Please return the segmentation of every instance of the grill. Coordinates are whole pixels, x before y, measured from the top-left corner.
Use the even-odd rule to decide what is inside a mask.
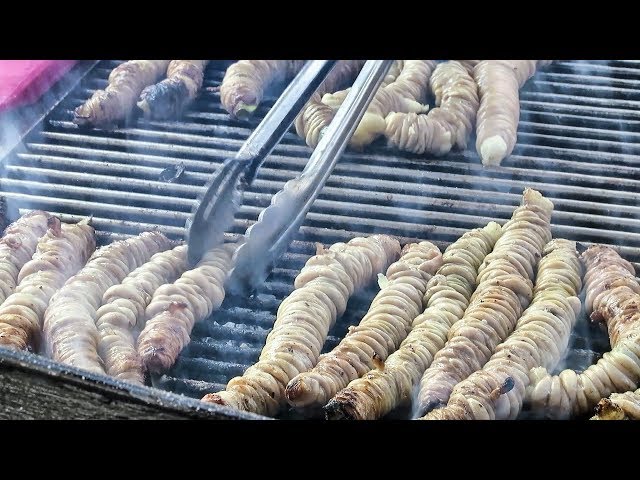
[[[189,400],[219,389],[257,360],[281,300],[291,292],[293,279],[320,242],[328,244],[378,232],[397,235],[402,243],[427,239],[443,249],[466,231],[494,220],[504,224],[518,203],[525,186],[535,187],[554,202],[553,235],[582,242],[610,244],[640,270],[640,97],[640,61],[562,61],[539,73],[521,92],[521,119],[515,152],[497,168],[483,168],[473,148],[437,159],[396,152],[379,141],[361,153],[347,150],[313,206],[297,236],[264,285],[249,298],[228,297],[219,312],[195,326],[191,342],[169,373],[150,379],[154,388],[137,387],[66,368],[30,354],[0,353],[0,366],[25,375],[38,375],[45,390],[57,387],[47,379],[53,375],[75,388],[105,398],[163,415],[249,418],[253,416]],[[188,112],[175,123],[138,120],[118,130],[81,130],[71,123],[71,112],[97,89],[106,87],[108,73],[119,61],[98,62],[0,164],[0,191],[16,214],[43,208],[70,222],[92,214],[101,244],[155,228],[176,239],[185,238],[185,221],[204,184],[226,157],[233,155],[276,99],[269,96],[250,121],[233,121],[221,107],[218,93],[211,88],[220,85],[228,62],[210,62],[202,94]],[[250,226],[280,188],[303,169],[311,150],[291,131],[273,151],[244,197],[244,203],[226,240],[233,240]],[[580,318],[562,367],[584,369],[608,349],[607,335]],[[361,319],[375,293],[372,288],[354,297],[328,338],[324,349],[332,349],[350,326]],[[184,173],[174,182],[163,181],[167,168],[184,167]],[[68,75],[83,75],[87,66],[80,65]],[[18,400],[6,396],[5,404],[18,405]]]

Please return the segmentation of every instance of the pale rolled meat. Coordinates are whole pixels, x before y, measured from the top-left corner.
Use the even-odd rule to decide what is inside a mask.
[[[112,286],[104,293],[102,304],[96,314],[96,324],[99,335],[98,352],[104,363],[106,373],[116,378],[138,384],[144,384],[144,374],[141,361],[136,349],[136,338],[145,325],[145,311],[157,289],[164,284],[175,281],[187,268],[187,247],[182,245],[173,249],[157,253],[151,257],[149,261],[135,270],[126,277],[121,284]]]
[[[547,65],[552,61],[520,60],[485,60],[475,65],[474,76],[478,86],[480,98],[480,107],[478,111],[476,123],[476,148],[482,160],[483,165],[492,166],[500,165],[503,159],[511,154],[516,144],[520,110],[519,89],[536,73],[536,69]]]
[[[399,149],[419,154],[430,153],[437,155],[448,153],[454,146],[460,149],[466,148],[467,140],[473,128],[479,106],[478,88],[473,78],[461,64],[455,61],[451,61],[437,65],[430,79],[431,89],[435,96],[437,108],[431,110],[426,114],[393,112],[385,118],[386,126],[385,135],[389,143]]]
[[[339,60],[304,107],[300,114],[296,117],[295,126],[297,134],[311,147],[317,146],[323,129],[330,124],[336,112],[337,108],[333,105],[328,105],[322,102],[322,97],[327,93],[332,93],[341,88],[353,82],[366,61],[364,60]]]
[[[108,86],[103,90],[98,90],[82,105],[76,108],[74,112],[74,122],[79,125],[89,125],[97,127],[111,126],[129,116],[135,106],[139,96],[144,88],[157,82],[166,73],[170,60],[131,60],[121,64],[113,69],[108,78]]]
[[[285,393],[289,404],[296,407],[324,406],[328,400],[351,381],[362,376],[388,357],[390,353],[396,350],[409,331],[413,320],[422,312],[422,300],[429,281],[435,272],[442,265],[442,255],[437,247],[429,242],[421,242],[417,244],[408,244],[403,249],[401,258],[387,269],[386,277],[381,279],[383,286],[372,302],[368,311],[358,326],[350,327],[346,337],[330,352],[320,356],[319,362],[311,371],[299,374],[288,383]]]
[[[534,272],[545,245],[551,240],[550,220],[554,204],[535,190],[525,189],[521,206],[515,210],[510,220],[503,226],[502,235],[479,269],[478,286],[462,319],[450,330],[447,344],[436,355],[432,363],[422,377],[418,399],[418,414],[427,413],[435,408],[445,406],[455,386],[474,372],[480,370],[490,358],[498,345],[512,333],[523,310],[528,306],[533,294],[533,284]]]
[[[204,396],[203,401],[225,405],[259,414],[274,416],[286,404],[285,387],[297,374],[310,370],[315,366],[330,328],[344,312],[348,300],[352,294],[373,280],[378,273],[382,273],[400,255],[400,244],[395,238],[385,235],[374,235],[367,238],[354,238],[346,244],[338,243],[310,258],[294,282],[295,289],[280,305],[274,327],[268,336],[258,362],[246,370],[243,375],[230,380],[225,390]]]
[[[252,114],[262,101],[264,94],[272,85],[292,79],[302,68],[305,64],[305,60],[241,60],[228,67],[220,88],[221,105],[233,116],[240,117]]]
[[[137,104],[147,119],[162,120],[177,118],[198,95],[204,81],[204,72],[209,60],[172,60],[167,67],[167,78],[156,84],[145,87],[140,94]]]
[[[429,283],[423,300],[426,310],[412,321],[412,329],[397,351],[391,354],[382,365],[350,383],[333,398],[324,409],[328,419],[373,420],[382,417],[398,406],[409,403],[414,389],[435,355],[445,344],[449,328],[461,319],[475,288],[478,268],[501,235],[501,226],[491,221],[487,226],[469,231],[447,248],[443,256],[443,263]]]
[[[0,346],[21,350],[29,349],[34,350],[38,349],[44,313],[53,294],[64,284],[66,280],[81,268],[95,249],[95,238],[94,229],[85,222],[77,224],[61,224],[57,217],[49,217],[49,230],[40,239],[32,259],[23,266],[18,277],[18,285],[14,293],[7,298],[0,308]]]
[[[137,350],[142,362],[143,369],[152,372],[162,372],[170,368],[176,360],[180,352],[189,342],[194,324],[207,318],[220,307],[225,297],[224,282],[233,264],[232,259],[236,244],[226,244],[207,252],[193,270],[186,271],[174,282],[163,285],[156,290],[146,310],[145,314],[148,319],[146,325],[138,337]]]
[[[585,308],[593,321],[604,321],[607,326],[612,350],[604,354],[600,360],[581,373],[570,370],[564,370],[558,375],[551,376],[543,367],[531,370],[530,375],[531,384],[527,391],[527,400],[533,409],[542,413],[549,418],[565,418],[590,412],[602,398],[614,393],[630,391],[636,389],[640,381],[640,285],[636,280],[633,266],[610,247],[595,245],[590,247],[581,255],[586,266],[585,283]]]
[[[97,309],[101,306],[103,296],[109,287],[121,283],[128,274],[145,263],[156,253],[171,248],[171,242],[160,232],[146,232],[129,239],[112,243],[97,250],[82,269],[75,275],[67,280],[63,287],[53,295],[45,312],[43,330],[45,347],[47,355],[57,361],[103,375],[105,370],[97,351],[99,335],[95,322]]]
[[[581,266],[574,242],[556,238],[547,244],[544,251],[545,255],[539,263],[533,300],[518,321],[515,331],[501,344],[483,368],[455,386],[446,407],[433,410],[423,418],[429,420],[491,420],[515,419],[521,411],[529,378],[530,369],[536,367],[554,368],[560,360],[567,348],[571,331],[581,307],[578,295],[581,288]]]
[[[413,113],[423,113],[428,110],[428,106],[424,105],[431,75],[436,65],[436,61],[428,60],[399,60],[394,70],[398,72],[397,77],[387,76],[386,81],[391,81],[379,88],[350,140],[350,146],[355,148],[360,149],[371,143],[379,136],[384,134],[386,126],[385,119],[391,112]],[[327,94],[323,96],[322,101],[325,105],[330,105],[337,109],[345,99],[347,91],[340,91],[333,94]]]
[[[48,229],[49,214],[42,211],[33,211],[24,215],[7,227],[0,241],[0,306],[14,291],[18,282],[18,276],[21,269],[32,257],[36,250],[39,239],[45,234]]]

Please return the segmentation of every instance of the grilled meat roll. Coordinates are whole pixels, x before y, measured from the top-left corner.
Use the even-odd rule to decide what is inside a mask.
[[[268,90],[271,85],[283,82],[291,79],[303,68],[305,60],[241,60],[228,67],[220,88],[220,96],[222,105],[228,113],[236,117],[246,116],[252,114],[262,101],[264,93]]]
[[[551,61],[521,60],[486,60],[477,64],[474,70],[474,77],[478,85],[480,100],[480,105],[477,116],[476,132],[477,136],[476,147],[484,165],[499,166],[503,159],[510,155],[514,148],[517,140],[517,130],[520,112],[519,90],[535,73],[537,68],[548,65]]]
[[[104,90],[98,90],[82,105],[76,108],[74,112],[74,122],[79,125],[91,125],[97,127],[104,127],[109,126],[126,118],[132,111],[140,94],[144,88],[158,81],[166,72],[170,60],[129,60],[113,69],[108,78],[108,87]]]
[[[526,388],[529,384],[529,370],[536,367],[554,368],[567,348],[571,330],[582,307],[578,296],[581,288],[581,267],[574,242],[556,238],[547,244],[538,267],[537,279],[532,303],[519,319],[514,332],[502,343],[482,369],[474,373],[455,387],[446,407],[431,411],[424,419],[464,419],[468,420],[483,419],[515,419],[521,411]]]
[[[203,83],[205,68],[209,60],[172,60],[169,64],[167,70],[167,78],[158,83],[144,88],[140,94],[137,106],[143,111],[145,118],[159,120],[177,118],[190,103],[196,98]]]
[[[237,409],[274,416],[286,403],[285,388],[289,381],[302,372],[308,371],[316,364],[329,330],[337,318],[343,314],[349,297],[372,280],[376,274],[385,270],[401,254],[398,240],[385,235],[374,235],[367,238],[354,238],[346,244],[338,243],[309,259],[294,282],[295,289],[279,306],[274,327],[268,336],[258,362],[246,370],[242,376],[231,380],[224,391],[206,395],[202,400],[230,406]]]
[[[608,331],[612,350],[604,354],[598,362],[579,374],[572,370],[565,370],[558,375],[550,376],[543,367],[530,370],[531,385],[527,392],[527,399],[534,409],[543,411],[548,417],[561,418],[587,413],[591,409],[603,398],[614,392],[625,392],[637,388],[640,380],[640,286],[636,280],[633,266],[609,247],[597,245],[589,247],[581,256],[586,266],[585,283],[585,307],[592,321],[605,321]]]
[[[136,338],[145,325],[145,311],[155,292],[160,286],[176,280],[187,268],[186,246],[179,246],[172,249],[157,253],[147,262],[128,275],[121,284],[110,287],[103,296],[102,305],[96,313],[96,325],[99,333],[98,352],[104,363],[106,373],[116,378],[143,385],[144,377],[141,361],[136,348]]]
[[[16,287],[20,270],[32,257],[36,250],[39,238],[47,232],[50,215],[42,211],[33,211],[24,215],[7,227],[0,241],[0,306],[7,297],[12,294]]]
[[[58,217],[49,217],[49,228],[38,242],[36,251],[32,259],[23,266],[18,276],[18,287],[5,301],[0,308],[0,345],[23,350],[28,347],[37,350],[44,313],[51,297],[71,275],[75,274],[86,262],[95,249],[95,238],[94,229],[85,222],[73,225],[60,223]]]
[[[421,242],[417,244],[408,244],[403,249],[401,258],[387,269],[386,278],[384,285],[374,299],[367,313],[358,326],[350,327],[347,336],[330,352],[320,356],[318,363],[311,371],[299,374],[290,381],[285,392],[289,404],[297,407],[322,406],[340,390],[375,367],[376,362],[384,362],[388,355],[397,349],[410,330],[412,322],[422,311],[422,299],[429,280],[442,263],[442,255],[436,246],[428,242]]]
[[[148,261],[151,256],[160,251],[170,248],[171,242],[160,232],[146,232],[132,238],[116,242],[96,250],[87,263],[77,274],[67,280],[63,287],[54,294],[45,312],[43,333],[47,355],[57,361],[88,370],[95,373],[105,373],[102,362],[97,353],[99,336],[95,321],[96,313],[102,302],[104,294],[109,287],[120,283],[128,274]]]
[[[553,203],[534,190],[526,188],[521,206],[515,210],[510,220],[502,227],[503,234],[496,244],[493,252],[488,255],[479,269],[477,280],[478,286],[461,321],[451,328],[446,346],[436,354],[431,365],[425,372],[421,381],[418,411],[425,414],[437,407],[446,405],[454,386],[484,366],[496,349],[514,330],[517,320],[532,298],[534,272],[544,246],[551,240],[550,223]]]
[[[474,125],[479,105],[477,86],[473,78],[460,63],[453,61],[439,64],[430,77],[431,89],[435,96],[437,108],[431,110],[426,114],[393,112],[385,118],[386,126],[385,134],[390,144],[400,149],[420,154],[428,152],[438,155],[446,154],[455,146],[461,149],[466,148],[467,140]]]
[[[386,126],[385,119],[390,112],[411,113],[422,113],[428,111],[428,106],[424,105],[430,78],[436,65],[436,61],[426,60],[399,60],[397,69],[399,73],[393,81],[379,88],[359,124],[350,142],[350,146],[360,149],[371,143],[380,135],[384,134]],[[322,102],[328,105],[332,105],[338,108],[346,97],[346,91],[341,91],[334,94],[327,94],[322,98]]]
[[[462,318],[476,285],[476,279],[479,267],[488,253],[492,250],[502,231],[499,224],[492,222],[483,228],[469,231],[447,248],[443,256],[443,263],[429,283],[423,300],[426,310],[412,321],[412,329],[397,351],[391,354],[385,361],[382,368],[376,369],[353,381],[333,398],[325,408],[327,419],[372,420],[382,417],[401,404],[410,402],[412,392],[435,355],[445,344],[449,328]]]
[[[186,271],[173,283],[168,283],[159,287],[155,292],[146,310],[147,324],[138,337],[137,349],[145,370],[153,372],[163,372],[172,366],[181,350],[189,343],[191,332],[195,323],[209,317],[213,311],[219,308],[225,296],[224,283],[231,267],[233,254],[236,248],[236,244],[225,244],[206,253],[194,269]]]

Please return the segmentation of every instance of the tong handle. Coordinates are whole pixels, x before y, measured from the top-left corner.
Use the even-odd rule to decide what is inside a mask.
[[[282,190],[273,197],[270,206],[261,212],[257,222],[246,230],[244,242],[236,251],[234,268],[230,273],[227,287],[232,293],[241,294],[253,289],[265,280],[273,264],[285,250],[303,222],[310,208],[331,173],[394,60],[368,60],[333,120],[326,130],[305,168],[298,177],[287,182]]]

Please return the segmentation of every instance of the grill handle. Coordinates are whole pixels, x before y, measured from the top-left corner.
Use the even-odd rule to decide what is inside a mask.
[[[240,206],[242,195],[248,185],[252,183],[260,166],[273,149],[278,144],[306,103],[336,63],[336,60],[316,60],[307,62],[278,99],[274,105],[239,150],[234,157],[226,159],[205,187],[204,193],[199,198],[186,224],[189,262],[193,267],[200,260],[206,251],[222,243],[224,232],[232,225],[234,217]]]
[[[326,129],[304,170],[298,177],[287,182],[282,190],[273,197],[270,206],[261,212],[257,222],[246,230],[244,243],[236,250],[234,267],[229,276],[226,289],[233,294],[246,294],[264,282],[275,262],[286,250],[293,237],[297,233],[309,210],[334,168],[394,60],[368,60],[359,75],[333,120]]]

